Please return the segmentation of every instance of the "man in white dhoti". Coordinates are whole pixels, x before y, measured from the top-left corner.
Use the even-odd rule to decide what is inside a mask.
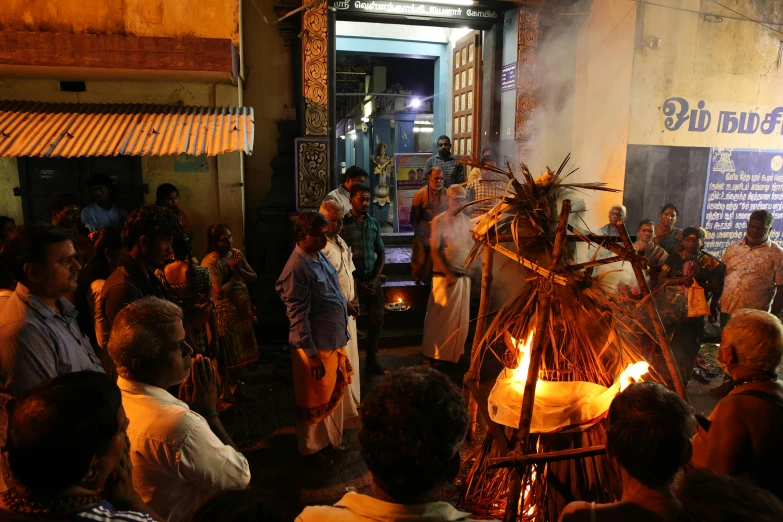
[[[425,320],[422,346],[423,364],[429,364],[431,359],[456,363],[463,353],[468,331],[470,292],[470,278],[462,266],[473,242],[469,233],[472,227],[469,216],[464,212],[456,212],[465,204],[466,198],[465,188],[458,185],[451,185],[446,192],[447,211],[436,216],[431,223],[430,252],[433,262],[432,292],[429,298]]]
[[[358,405],[360,401],[359,355],[356,320],[359,314],[359,305],[353,275],[355,268],[350,250],[345,242],[339,235],[342,229],[344,217],[344,212],[339,203],[333,200],[325,200],[320,207],[320,212],[327,218],[327,245],[322,251],[337,272],[340,288],[346,299],[348,316],[348,332],[350,337],[346,349],[354,374],[349,387],[354,401]]]

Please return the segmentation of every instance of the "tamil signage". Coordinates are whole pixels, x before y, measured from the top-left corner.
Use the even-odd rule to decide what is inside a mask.
[[[502,66],[501,75],[501,90],[502,92],[515,90],[516,86],[516,63],[512,63],[510,64]]]
[[[773,150],[712,148],[711,152],[702,217],[702,225],[708,232],[705,248],[711,253],[720,257],[729,245],[743,238],[750,214],[757,209],[765,209],[773,213],[775,220],[770,235],[773,240],[779,240],[783,227],[783,157],[783,151]]]
[[[479,5],[466,6],[462,5],[435,4],[416,2],[390,1],[332,0],[331,4],[338,13],[343,12],[356,14],[361,13],[371,15],[389,15],[394,16],[465,20],[488,23],[499,22],[503,20],[503,11],[495,7],[487,7]]]

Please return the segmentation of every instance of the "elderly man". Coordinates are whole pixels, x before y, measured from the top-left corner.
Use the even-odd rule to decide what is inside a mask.
[[[334,506],[309,506],[297,517],[296,522],[425,521],[470,521],[470,514],[459,511],[442,499],[443,488],[456,477],[460,467],[460,447],[467,433],[468,415],[462,394],[446,376],[433,369],[416,367],[399,370],[385,376],[363,402],[358,438],[361,454],[373,478],[373,496],[348,491]]]
[[[424,173],[425,180],[428,178],[433,168],[438,167],[442,170],[444,177],[444,186],[448,187],[454,184],[460,184],[465,182],[465,177],[464,167],[455,156],[451,154],[452,146],[449,136],[441,135],[437,141],[437,154],[428,159],[425,166]]]
[[[119,376],[117,384],[121,391],[123,405],[130,424],[127,430],[130,443],[135,488],[143,499],[153,510],[172,522],[187,520],[200,503],[223,491],[246,488],[250,480],[249,466],[245,457],[234,448],[234,444],[222,425],[217,412],[217,375],[209,359],[201,356],[192,357],[193,351],[186,341],[181,309],[173,303],[154,297],[146,297],[135,301],[121,310],[114,320],[108,347]],[[166,389],[180,384],[178,399],[171,395]]]
[[[321,451],[330,445],[336,449],[342,445],[343,421],[358,415],[351,394],[344,392],[352,380],[353,372],[346,349],[348,342],[348,320],[346,298],[341,290],[337,273],[322,251],[328,244],[328,220],[318,212],[306,211],[301,213],[296,223],[298,242],[276,284],[277,293],[285,304],[290,322],[289,345],[293,363],[294,391],[296,407],[296,430],[300,454],[311,458],[316,466],[327,466],[333,463]]]
[[[360,393],[359,358],[356,319],[359,314],[359,304],[353,274],[355,267],[353,263],[352,254],[346,243],[339,235],[342,230],[344,219],[344,213],[338,202],[331,200],[325,200],[320,207],[320,212],[327,218],[327,245],[322,251],[337,272],[340,288],[345,297],[348,313],[348,327],[349,339],[346,348],[349,360],[354,372],[350,388],[354,403],[359,404],[361,395]]]
[[[701,429],[694,439],[693,465],[706,467],[723,474],[746,477],[783,499],[783,483],[780,479],[780,470],[783,465],[783,447],[780,443],[783,432],[783,383],[777,379],[776,370],[783,356],[783,326],[776,317],[764,311],[737,308],[723,330],[717,360],[722,369],[731,377],[731,392],[719,402],[707,421],[701,424],[709,430]]]
[[[438,215],[445,211],[447,207],[446,198],[446,192],[444,188],[444,175],[441,167],[433,167],[427,180],[427,184],[415,193],[411,207],[410,220],[414,233],[411,265],[414,278],[418,281],[427,282],[431,275],[432,267],[429,252],[431,222]]]
[[[725,326],[734,310],[741,308],[761,310],[777,315],[783,310],[783,248],[768,237],[774,220],[772,214],[765,210],[756,210],[751,214],[747,225],[745,237],[728,248],[721,259],[726,266],[726,270],[723,293],[719,301],[721,326]],[[712,302],[713,309],[717,308],[718,302]]]
[[[467,201],[472,202],[479,202],[469,206],[469,210],[472,214],[474,218],[485,214],[501,201],[506,193],[510,193],[514,190],[509,184],[509,178],[496,172],[486,169],[480,169],[480,178],[469,181],[465,187],[466,191]],[[495,158],[485,155],[481,160],[486,164],[492,164]]]
[[[362,185],[366,184],[368,176],[367,172],[359,166],[353,166],[348,168],[344,174],[344,181],[338,188],[328,193],[325,197],[325,201],[334,201],[339,203],[344,213],[349,213],[351,208],[350,197],[350,191],[352,186],[357,185]]]
[[[456,363],[463,353],[468,330],[470,295],[470,278],[462,266],[473,244],[470,233],[471,225],[469,217],[463,212],[457,212],[465,203],[465,189],[458,185],[453,185],[445,192],[448,206],[447,211],[435,217],[432,223],[432,233],[430,239],[430,253],[434,268],[433,280],[433,288],[429,298],[424,326],[422,349],[423,359],[426,365],[432,359]]]
[[[609,223],[599,229],[595,234],[609,236],[620,236],[617,226],[618,222],[624,222],[627,214],[626,206],[620,204],[616,204],[611,206],[608,217],[609,217]]]

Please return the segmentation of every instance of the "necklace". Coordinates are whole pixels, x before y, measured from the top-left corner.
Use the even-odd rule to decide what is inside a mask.
[[[14,487],[0,494],[7,509],[13,512],[25,514],[33,518],[44,518],[50,515],[69,512],[81,507],[100,503],[102,500],[100,496],[91,495],[89,496],[77,496],[60,498],[50,501],[35,501],[21,495]]]

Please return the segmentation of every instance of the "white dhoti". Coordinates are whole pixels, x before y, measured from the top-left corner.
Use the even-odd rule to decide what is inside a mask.
[[[351,393],[346,393],[340,403],[331,414],[316,424],[308,424],[298,421],[296,423],[296,431],[299,453],[304,456],[312,455],[329,446],[336,447],[342,445],[343,437],[343,426],[345,421],[358,416],[358,412]]]
[[[432,278],[432,288],[427,307],[424,328],[422,347],[422,354],[430,358],[457,363],[464,350],[464,345],[467,339],[468,331],[470,296],[470,279],[466,277],[458,277],[455,286],[448,287],[446,278],[437,275]]]
[[[353,369],[353,377],[349,389],[353,399],[354,404],[358,404],[361,402],[360,389],[360,381],[359,358],[357,326],[355,317],[348,317],[348,330],[350,337],[346,348],[348,359]]]

